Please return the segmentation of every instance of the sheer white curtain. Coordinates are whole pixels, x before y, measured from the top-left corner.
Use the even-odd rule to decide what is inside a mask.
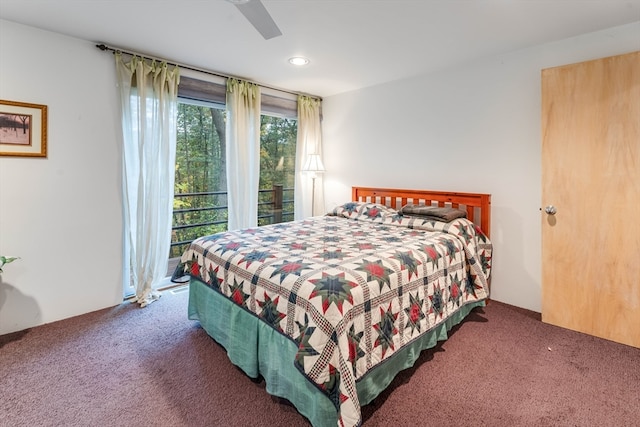
[[[228,201],[228,229],[232,230],[252,227],[257,227],[257,214],[260,166],[260,116],[261,94],[259,85],[235,79],[228,79],[227,84],[226,106],[227,110],[226,133],[226,161]]]
[[[312,186],[311,177],[306,173],[301,171],[309,154],[318,154],[322,159],[322,137],[320,115],[321,100],[299,94],[298,99],[298,121],[296,157],[295,194],[294,219],[303,219],[316,214],[324,214],[325,209],[324,200],[323,182],[322,175],[316,175],[315,184],[315,197],[311,196]],[[315,206],[311,206],[312,198]]]
[[[177,92],[179,80],[179,71],[177,67],[170,68],[166,63],[151,62],[134,56],[126,63],[120,53],[116,53],[116,66],[121,98],[121,111],[123,142],[123,192],[125,239],[125,267],[130,273],[131,286],[136,290],[136,301],[143,307],[156,300],[160,296],[156,289],[158,284],[166,276],[170,246],[174,188],[176,137]]]

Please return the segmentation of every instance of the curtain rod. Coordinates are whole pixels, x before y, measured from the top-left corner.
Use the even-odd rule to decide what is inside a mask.
[[[102,51],[109,51],[113,53],[119,52],[124,54],[141,57],[145,59],[158,61],[167,63],[169,65],[207,74],[222,78],[233,79],[247,80],[242,78],[224,74],[208,70],[197,68],[192,66],[171,61],[161,58],[135,52],[132,52],[121,49],[108,46],[102,43],[100,43],[95,46]],[[304,93],[296,92],[249,81],[250,82],[262,87],[298,96],[301,95],[311,97],[322,101],[321,97]]]

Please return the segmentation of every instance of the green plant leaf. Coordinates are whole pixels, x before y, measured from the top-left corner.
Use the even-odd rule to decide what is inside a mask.
[[[6,264],[10,263],[18,259],[19,259],[19,257],[9,256],[0,256],[0,273],[4,272],[3,271],[2,267]]]

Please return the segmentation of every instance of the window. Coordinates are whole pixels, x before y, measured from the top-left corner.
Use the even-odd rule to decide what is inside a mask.
[[[228,214],[225,157],[225,85],[181,77],[178,108],[174,211],[170,258],[179,257],[191,241],[198,237],[226,230]],[[294,210],[295,158],[297,135],[296,105],[294,101],[263,94],[261,129],[260,176],[258,206],[258,226],[293,220]]]
[[[225,151],[225,111],[222,106],[209,103],[181,100],[178,104],[174,202],[172,238],[170,258],[179,257],[190,242],[198,237],[226,230],[227,218]]]

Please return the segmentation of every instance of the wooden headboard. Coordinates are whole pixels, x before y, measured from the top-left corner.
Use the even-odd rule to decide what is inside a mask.
[[[429,205],[444,207],[445,206],[466,210],[468,219],[478,225],[486,236],[490,238],[491,202],[491,195],[487,194],[418,190],[390,189],[384,188],[352,187],[352,201],[369,202],[382,204],[395,209],[399,209],[404,205],[410,202],[415,204],[422,203]]]

